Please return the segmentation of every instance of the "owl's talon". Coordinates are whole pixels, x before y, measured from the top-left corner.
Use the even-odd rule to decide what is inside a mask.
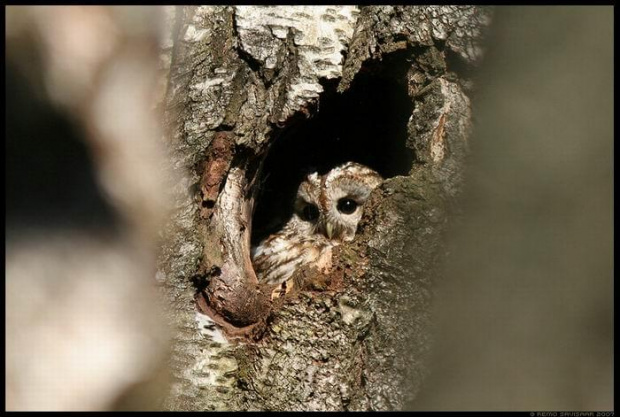
[[[271,298],[272,302],[275,299],[280,298],[287,294],[293,289],[294,285],[294,281],[291,279],[283,282],[272,291]]]
[[[272,302],[275,299],[283,297],[286,293],[286,282],[284,282],[279,285],[272,291],[271,298]]]

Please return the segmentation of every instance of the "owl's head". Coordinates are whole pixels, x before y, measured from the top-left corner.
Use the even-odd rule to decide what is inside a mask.
[[[307,176],[305,181],[299,185],[294,208],[294,215],[302,226],[311,233],[318,233],[323,235],[331,241],[350,241],[354,238],[358,225],[363,213],[363,206],[373,189],[380,185],[383,179],[377,172],[363,165],[352,162],[348,162],[331,170],[327,174],[320,176],[315,172]]]

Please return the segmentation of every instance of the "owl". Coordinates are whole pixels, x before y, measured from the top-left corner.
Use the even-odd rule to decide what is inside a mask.
[[[279,232],[269,236],[252,249],[252,258],[255,271],[260,282],[271,284],[279,284],[287,281],[301,266],[310,265],[325,273],[331,268],[331,252],[333,247],[343,242],[353,240],[363,212],[363,206],[370,194],[384,180],[377,172],[361,164],[349,162],[332,169],[321,177],[317,172],[310,173],[299,186],[295,199],[292,217]]]

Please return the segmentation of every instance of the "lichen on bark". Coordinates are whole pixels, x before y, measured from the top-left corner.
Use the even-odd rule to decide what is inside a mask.
[[[168,401],[168,409],[313,410],[398,410],[416,394],[427,372],[425,360],[431,345],[430,308],[435,263],[441,255],[441,241],[449,216],[450,199],[458,192],[470,121],[469,103],[458,73],[449,75],[446,54],[457,54],[470,66],[480,57],[479,37],[490,13],[484,8],[459,6],[305,7],[186,7],[176,14],[181,21],[172,54],[166,109],[174,165],[186,178],[178,193],[178,214],[173,218],[161,256],[165,290],[171,302],[171,318],[178,330],[173,363],[177,381]],[[356,75],[395,51],[403,52],[398,64],[404,67],[402,83],[414,109],[409,122],[407,144],[413,163],[407,176],[390,178],[373,194],[356,240],[335,250],[333,271],[325,284],[310,285],[268,306],[266,315],[250,319],[264,323],[249,342],[212,341],[196,328],[195,292],[205,289],[206,304],[215,283],[224,278],[258,294],[265,294],[238,245],[249,245],[253,198],[260,181],[261,167],[279,128],[294,125],[296,118],[308,118],[320,102],[325,78],[339,79],[338,92],[355,87]],[[206,163],[215,157],[214,137],[224,131],[232,153],[218,164],[226,170],[219,187],[215,183],[199,192]],[[225,308],[211,303],[213,318],[226,319]],[[347,58],[342,62],[335,61],[334,52],[342,49]],[[241,202],[221,209],[236,194]]]

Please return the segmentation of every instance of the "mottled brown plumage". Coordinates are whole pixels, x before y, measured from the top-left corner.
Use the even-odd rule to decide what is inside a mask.
[[[320,271],[328,272],[331,266],[331,249],[343,241],[352,241],[363,212],[363,206],[370,194],[382,181],[381,176],[373,170],[358,163],[349,162],[331,170],[321,177],[316,172],[309,174],[299,187],[294,205],[294,213],[282,230],[266,238],[252,250],[252,258],[259,281],[274,284],[282,283],[291,277],[298,268],[305,265],[313,265]]]

